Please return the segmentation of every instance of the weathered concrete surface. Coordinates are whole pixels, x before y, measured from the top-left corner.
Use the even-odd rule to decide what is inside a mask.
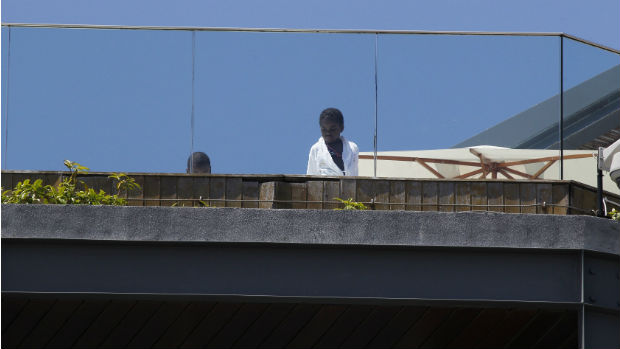
[[[55,205],[2,205],[2,238],[73,239],[131,241],[223,242],[244,243],[277,243],[347,245],[472,247],[579,249],[620,254],[620,223],[594,217],[474,212],[449,213],[435,212],[381,211],[277,210],[220,208],[128,207]]]

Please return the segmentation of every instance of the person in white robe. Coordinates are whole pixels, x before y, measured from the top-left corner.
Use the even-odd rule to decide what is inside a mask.
[[[310,149],[307,170],[307,175],[340,176],[358,176],[358,164],[359,150],[357,145],[353,142],[340,135],[344,129],[344,120],[341,112],[335,108],[327,108],[320,114],[319,123],[322,136],[318,140]]]

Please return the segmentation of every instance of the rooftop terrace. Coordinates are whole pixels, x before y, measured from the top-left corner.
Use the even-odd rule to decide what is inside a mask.
[[[596,189],[571,177],[578,170],[595,177],[595,166],[570,166],[568,151],[604,144],[620,127],[620,52],[561,33],[486,33],[134,27],[3,24],[2,188],[7,189],[28,178],[55,185],[69,174],[58,171],[66,158],[88,165],[93,172],[79,176],[90,188],[114,192],[110,171],[128,172],[143,189],[127,196],[129,207],[44,205],[2,205],[2,302],[3,346],[12,347],[619,347],[620,316],[620,236],[617,222],[590,216],[597,214]],[[469,140],[476,144],[550,151],[537,164],[518,158],[526,179],[497,178],[502,160],[480,161],[481,179],[457,179],[427,165],[428,176],[382,175],[389,152],[446,149]],[[360,145],[368,176],[353,177],[304,176],[308,148],[318,139],[317,114],[328,106],[337,106],[345,113],[346,136]],[[193,151],[207,151],[216,174],[183,174],[187,157]],[[337,197],[367,204],[370,212],[333,211],[342,207]],[[620,208],[620,195],[605,191],[607,209]]]

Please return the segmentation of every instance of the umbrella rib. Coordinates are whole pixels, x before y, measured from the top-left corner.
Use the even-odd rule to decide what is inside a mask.
[[[481,173],[480,178],[486,178],[487,174],[492,172],[492,178],[497,178],[498,172],[510,179],[515,179],[507,172],[526,178],[533,179],[537,179],[561,157],[555,156],[523,160],[499,163],[490,161],[482,153],[470,148],[470,153],[476,156],[480,159],[480,163],[445,159],[382,155],[376,157],[379,160],[403,161],[410,162],[417,162],[437,177],[442,179],[446,178],[442,174],[427,164],[432,163],[479,167],[481,168],[455,177],[455,179],[464,179],[475,175]],[[541,162],[547,162],[542,168],[532,175],[510,168],[510,166],[530,164]],[[562,157],[566,160],[573,159],[588,158],[594,156],[591,154],[573,154]],[[373,155],[359,155],[359,159],[375,159]],[[496,168],[489,171],[489,163]]]
[[[500,173],[509,179],[514,179],[514,177],[513,177],[507,173],[507,172],[502,169],[498,169],[499,174]]]
[[[557,161],[555,160],[551,160],[553,161],[550,161],[533,175],[533,178],[536,179],[543,173],[552,165]]]
[[[530,164],[533,163],[549,161],[556,161],[561,158],[558,156],[553,156],[549,157],[545,157],[525,160],[514,161],[510,162],[505,162],[498,165],[501,167],[506,167],[516,165]],[[566,155],[563,157],[565,160],[574,159],[586,158],[593,157],[593,154],[574,154],[570,155]]]
[[[455,177],[455,179],[464,179],[466,178],[483,172],[482,169],[478,169],[473,171],[472,171],[459,176]]]
[[[424,162],[430,163],[451,164],[456,165],[475,166],[479,166],[479,163],[446,159],[427,158],[409,157],[401,156],[397,156],[379,155],[376,160],[404,161],[410,161],[414,162],[419,159]],[[359,159],[367,159],[371,160],[375,157],[371,155],[359,155]]]
[[[520,176],[525,178],[534,179],[531,175],[518,171],[508,167],[507,166],[504,170],[509,172]]]
[[[416,158],[416,162],[417,162],[428,170],[434,174],[439,178],[444,179],[445,177],[438,172],[436,170],[432,168],[422,160],[418,158]]]

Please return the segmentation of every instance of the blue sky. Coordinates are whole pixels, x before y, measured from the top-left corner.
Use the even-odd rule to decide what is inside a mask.
[[[191,130],[192,33],[186,32],[85,30],[12,28],[10,45],[11,61],[8,70],[8,30],[3,28],[2,39],[2,169],[61,170],[64,158],[82,163],[97,171],[183,172],[193,133],[193,149],[207,152],[212,159],[214,173],[304,173],[308,149],[319,135],[316,119],[323,107],[336,106],[343,110],[346,122],[344,134],[358,143],[362,151],[372,151],[374,127],[374,47],[378,48],[378,150],[428,149],[448,147],[552,96],[559,92],[559,41],[557,37],[518,37],[374,35],[198,32],[195,36],[195,125]],[[329,1],[307,2],[285,1],[6,1],[2,2],[2,22],[106,24],[177,26],[490,31],[564,32],[620,49],[620,1],[429,1],[425,2],[383,1]],[[568,40],[565,44],[565,88],[571,87],[617,64],[619,56]]]

